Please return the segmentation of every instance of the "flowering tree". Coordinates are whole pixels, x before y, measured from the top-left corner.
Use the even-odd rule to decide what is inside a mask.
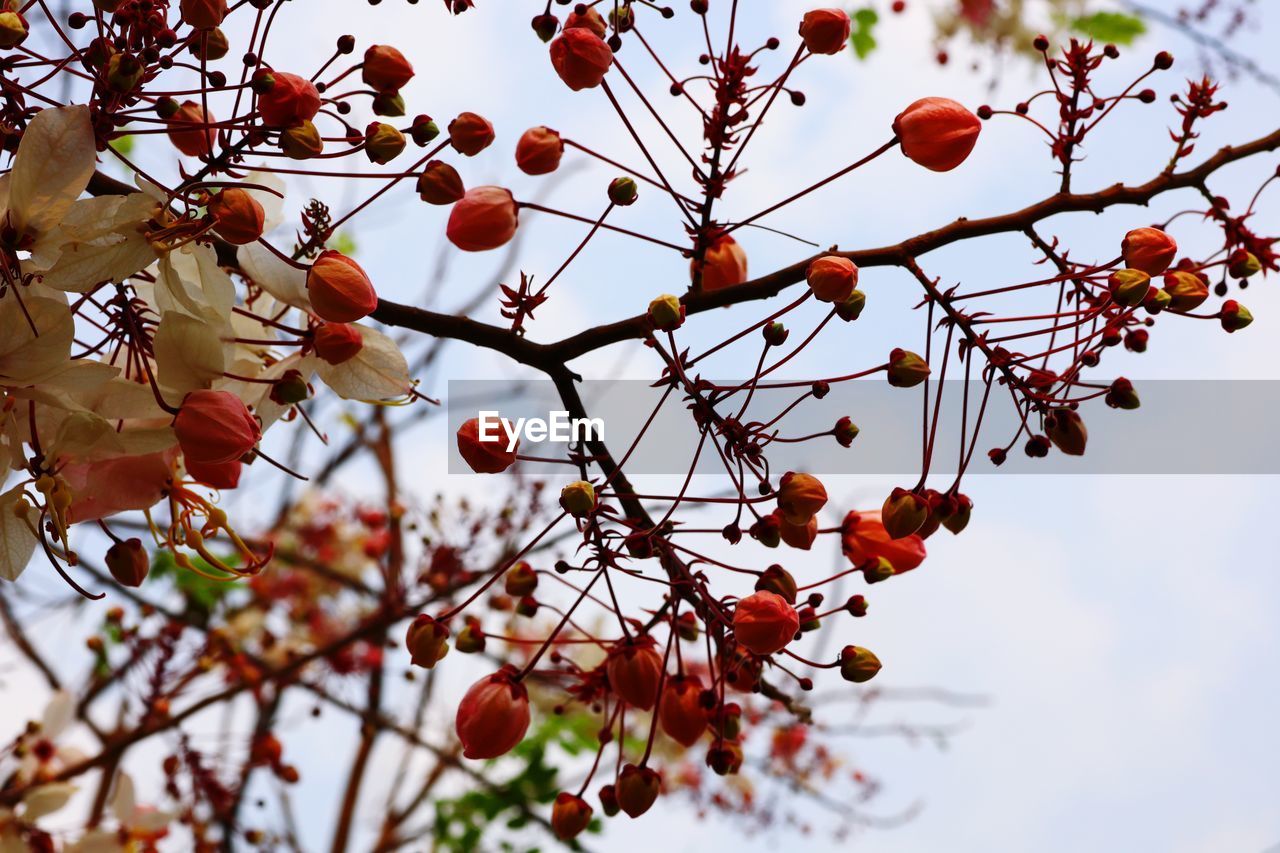
[[[885,692],[859,688],[882,669],[875,652],[853,643],[853,621],[869,616],[865,594],[836,598],[846,578],[879,584],[923,565],[929,536],[966,529],[974,506],[962,489],[992,407],[1011,406],[1017,427],[980,445],[990,461],[1086,452],[1089,407],[1139,408],[1132,382],[1100,372],[1109,350],[1143,351],[1157,323],[1205,320],[1205,335],[1243,330],[1253,319],[1230,291],[1279,268],[1274,238],[1256,230],[1255,205],[1273,180],[1280,130],[1209,153],[1195,147],[1201,125],[1227,106],[1209,78],[1190,82],[1160,119],[1150,118],[1167,52],[1134,81],[1109,74],[1115,45],[1034,37],[1043,89],[1006,108],[926,96],[866,133],[853,160],[757,211],[729,212],[735,181],[783,101],[806,102],[797,86],[811,63],[836,61],[859,31],[843,10],[809,10],[786,36],[742,44],[738,2],[674,9],[625,0],[559,9],[534,3],[532,28],[557,79],[593,110],[524,131],[513,149],[519,170],[555,181],[568,159],[603,161],[618,176],[600,187],[599,209],[575,214],[472,181],[466,160],[495,143],[495,127],[474,111],[440,122],[412,111],[400,92],[415,75],[409,45],[363,44],[344,34],[307,68],[273,62],[291,5],[277,0],[96,0],[73,12],[9,0],[0,16],[3,139],[12,159],[1,190],[0,383],[8,473],[0,499],[0,608],[12,648],[55,693],[0,753],[0,848],[148,849],[167,837],[195,846],[299,847],[294,805],[334,800],[332,849],[359,844],[474,849],[497,817],[577,845],[601,817],[644,815],[663,795],[686,794],[702,805],[777,818],[745,785],[714,787],[715,776],[777,781],[857,822],[876,785],[824,740],[824,710],[839,702],[857,722]],[[644,341],[661,408],[683,408],[699,435],[678,490],[652,493],[634,487],[630,448],[588,436],[556,458],[568,481],[528,478],[518,444],[468,419],[455,434],[462,459],[492,484],[486,500],[422,493],[404,470],[402,432],[437,410],[415,382],[448,340],[486,349],[552,381],[567,413],[588,418],[575,364],[624,341]],[[792,264],[753,276],[740,236],[854,171],[897,157],[938,173],[962,168],[989,122],[1016,129],[1057,174],[1058,191],[1019,210],[922,227],[895,245],[797,254]],[[785,417],[857,379],[921,394],[921,472],[874,507],[833,507],[819,475],[770,467],[782,443],[853,447],[860,432],[850,415],[815,435],[787,435]],[[340,230],[384,195],[413,192],[458,251],[506,251],[508,265],[477,299],[501,305],[495,323],[383,299]],[[604,233],[627,240],[637,259],[658,252],[687,259],[688,278],[636,296],[649,310],[592,324],[560,340],[539,340],[535,312],[554,301],[566,275]],[[1095,129],[1120,122],[1173,138],[1149,174],[1083,191],[1075,173]],[[902,330],[902,347],[856,363],[831,335],[874,314],[859,281],[895,268],[921,295],[915,315],[876,320]],[[304,786],[285,735],[299,706],[355,719],[338,789]],[[926,256],[952,244],[1011,234],[1028,239],[1040,262],[981,289],[950,284]],[[31,576],[53,573],[75,594],[92,668],[69,676],[60,638],[35,629]],[[1058,217],[1113,208],[1135,216],[1100,259],[1054,236]],[[522,266],[518,227],[531,216],[565,218],[579,230],[549,271]],[[931,473],[946,377],[963,384],[959,471],[948,483]],[[575,140],[573,126],[604,114],[626,127],[628,150],[600,153]],[[1212,192],[1219,169],[1252,163],[1258,191],[1241,207]],[[380,476],[380,502],[344,495],[340,472],[359,458]],[[714,309],[734,307],[735,332],[710,345],[681,339]],[[627,221],[640,196],[658,198],[671,218],[668,233],[653,236]],[[805,349],[830,347],[826,375],[782,379],[779,371]],[[310,481],[269,508],[233,497],[294,476]],[[1199,201],[1155,224],[1136,209],[1181,190]],[[355,203],[297,195],[305,177],[354,186]],[[727,491],[706,491],[691,475],[700,458],[719,462]],[[398,744],[390,780],[370,781],[374,751],[389,740]],[[706,32],[702,56],[670,55],[665,37]],[[1178,251],[1181,228],[1221,238],[1206,256]],[[838,541],[843,563],[833,571],[810,556],[818,541]],[[632,74],[642,63],[660,69],[664,91],[646,91]],[[444,670],[466,671],[461,699],[435,686]],[[753,366],[730,384],[704,378],[723,363]],[[220,711],[228,728],[216,747],[200,736]],[[762,411],[763,390],[791,394],[784,408]],[[676,109],[696,117],[697,135],[677,133]],[[508,14],[453,0],[450,13]],[[684,165],[673,173],[658,146],[676,151]],[[832,799],[813,780],[842,780]]]

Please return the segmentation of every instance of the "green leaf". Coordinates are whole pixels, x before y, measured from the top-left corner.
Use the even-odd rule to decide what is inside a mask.
[[[348,256],[353,256],[356,252],[357,246],[353,236],[349,233],[344,231],[337,234],[332,240],[332,249]]]
[[[110,140],[109,144],[112,149],[123,156],[129,156],[134,147],[134,137],[131,135],[125,135]]]
[[[1131,45],[1138,36],[1146,33],[1146,25],[1140,17],[1116,12],[1099,11],[1089,15],[1075,18],[1071,23],[1072,29],[1096,41],[1121,45]]]
[[[865,60],[877,46],[873,31],[879,19],[877,12],[871,6],[856,10],[852,15],[853,27],[850,34],[850,43],[855,54],[859,60]]]
[[[170,551],[160,550],[155,553],[149,578],[170,577],[175,586],[184,596],[193,609],[207,613],[211,612],[225,595],[243,586],[236,576],[223,572],[199,557],[192,560],[202,571],[216,578],[227,578],[223,580],[207,578],[198,573],[179,567]],[[234,555],[220,558],[228,565],[238,565],[239,559]]]

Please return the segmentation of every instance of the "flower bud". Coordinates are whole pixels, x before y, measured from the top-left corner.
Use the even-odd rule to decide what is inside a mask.
[[[858,646],[848,645],[842,651],[840,657],[840,669],[841,675],[845,680],[855,683],[863,683],[873,678],[881,670],[881,664],[876,655],[867,649]]]
[[[604,39],[607,33],[607,25],[601,14],[592,7],[580,6],[583,10],[582,12],[574,11],[569,14],[564,23],[564,29],[585,28],[601,39]]]
[[[517,600],[515,611],[516,615],[528,618],[532,618],[536,615],[539,608],[539,604],[535,598],[531,596],[524,596]]]
[[[218,26],[207,30],[198,38],[191,41],[189,48],[194,56],[206,62],[218,61],[226,56],[230,48],[230,43],[225,33]]]
[[[798,32],[810,53],[828,55],[840,52],[849,40],[851,29],[851,22],[849,17],[842,9],[815,9],[804,14]]]
[[[1150,227],[1131,229],[1122,240],[1122,256],[1127,267],[1139,270],[1153,276],[1163,273],[1173,261],[1177,252],[1177,245],[1173,238],[1162,230]]]
[[[921,536],[912,535],[896,538],[891,537],[879,512],[864,512],[850,511],[841,526],[841,540],[843,553],[855,567],[878,564],[882,560],[887,563],[892,573],[906,572],[918,567],[926,558],[926,549]]]
[[[531,722],[527,689],[517,680],[517,672],[513,666],[506,665],[496,673],[480,679],[467,691],[458,707],[455,723],[456,732],[464,748],[464,757],[471,759],[490,759],[505,755],[522,740]]]
[[[316,355],[328,364],[335,365],[342,364],[358,355],[363,348],[363,338],[357,327],[348,324],[336,323],[322,323],[314,330],[313,345]]]
[[[797,613],[799,621],[799,629],[802,633],[815,631],[821,628],[821,621],[813,607],[809,605],[804,605],[798,609]]]
[[[783,345],[789,336],[789,332],[781,322],[774,321],[767,324],[762,328],[762,335],[767,344],[771,346],[779,346]]]
[[[772,548],[778,547],[781,541],[781,515],[772,513],[759,519],[749,527],[749,535],[765,547]]]
[[[892,563],[886,557],[879,557],[864,566],[863,571],[865,581],[869,584],[873,584],[881,582],[893,577],[897,573]]]
[[[794,577],[781,566],[776,564],[768,567],[758,578],[753,589],[757,591],[766,591],[771,592],[783,598],[790,604],[794,605],[797,599],[798,591]]]
[[[365,51],[361,79],[375,91],[382,92],[397,91],[410,81],[414,75],[413,67],[399,50],[389,45],[373,45]]]
[[[323,140],[318,130],[312,122],[306,121],[301,124],[282,131],[279,138],[279,144],[282,150],[290,159],[303,160],[318,156],[323,152],[324,147]]]
[[[455,647],[459,653],[470,654],[482,652],[486,644],[486,639],[479,620],[469,615],[465,620],[464,626],[455,639]]]
[[[541,14],[534,17],[531,22],[531,26],[541,41],[545,43],[549,42],[555,35],[559,27],[559,21],[553,14]]]
[[[858,283],[859,270],[851,260],[840,256],[831,255],[818,258],[809,264],[806,274],[806,280],[815,297],[822,302],[839,303],[846,301],[853,295]]]
[[[1051,442],[1064,454],[1075,456],[1084,455],[1088,437],[1088,432],[1079,414],[1070,408],[1058,408],[1050,411],[1045,417],[1045,431]]]
[[[575,481],[565,486],[561,491],[560,504],[565,511],[576,517],[588,516],[595,508],[596,502],[595,490],[591,483],[584,481]]]
[[[265,226],[265,213],[263,207],[249,192],[237,187],[232,187],[220,191],[211,197],[207,205],[208,212],[213,221],[213,229],[223,240],[234,245],[242,245],[253,242],[261,237]]]
[[[733,616],[734,635],[737,643],[756,655],[764,656],[778,652],[792,641],[799,628],[799,620],[796,611],[782,596],[766,591],[759,591],[738,601]]]
[[[183,21],[196,29],[207,30],[219,26],[228,13],[228,8],[226,0],[181,0],[180,7],[180,13]]]
[[[439,135],[439,129],[435,122],[427,115],[418,115],[413,120],[410,134],[415,144],[421,147],[425,147]]]
[[[834,435],[838,443],[845,448],[850,447],[853,442],[861,432],[848,416],[843,416],[837,422],[834,428]]]
[[[725,234],[711,241],[705,249],[703,259],[700,263],[696,258],[691,262],[691,276],[695,281],[701,272],[701,289],[705,291],[714,291],[739,284],[747,280],[747,259],[745,251],[731,236]]]
[[[1108,280],[1109,289],[1115,302],[1125,307],[1135,307],[1142,304],[1151,288],[1151,276],[1141,270],[1125,268],[1112,273]]]
[[[222,463],[236,460],[253,449],[261,438],[260,425],[238,396],[228,391],[202,389],[187,393],[175,418],[173,426],[184,457],[198,463]]]
[[[661,782],[657,773],[649,767],[638,767],[632,764],[627,764],[620,774],[616,787],[616,796],[619,807],[631,818],[636,818],[647,812],[656,800],[660,792]]]
[[[406,636],[406,644],[414,665],[430,669],[446,655],[449,649],[448,641],[449,631],[443,624],[427,614],[419,614],[409,625]]]
[[[149,572],[149,557],[139,538],[131,538],[126,540],[115,542],[106,553],[105,564],[113,578],[123,586],[135,588],[142,584]]]
[[[973,503],[971,499],[964,495],[956,493],[955,497],[956,507],[953,513],[942,521],[943,525],[954,535],[961,533],[967,526],[970,520]]]
[[[289,406],[302,402],[308,398],[310,391],[308,384],[299,370],[290,370],[270,385],[269,398],[278,405]]]
[[[893,387],[908,388],[918,385],[926,380],[930,374],[929,365],[916,353],[899,348],[891,350],[887,372],[888,383]]]
[[[1132,410],[1140,407],[1140,400],[1130,380],[1120,377],[1114,380],[1105,396],[1105,402],[1109,407],[1127,410]]]
[[[778,508],[786,521],[796,524],[805,524],[820,511],[827,501],[827,494],[821,481],[809,474],[789,472],[782,477],[777,494]]]
[[[923,526],[929,515],[928,503],[914,492],[898,487],[891,492],[884,504],[881,513],[881,521],[890,538],[896,540],[911,536]]]
[[[864,292],[855,289],[849,298],[835,305],[836,315],[846,322],[852,322],[860,316],[865,306],[866,296]]]
[[[817,537],[817,520],[816,516],[809,519],[807,523],[801,524],[794,524],[786,520],[779,511],[775,510],[779,517],[779,532],[781,540],[789,546],[801,550],[809,551]]]
[[[483,251],[498,248],[510,241],[514,235],[518,225],[518,208],[509,190],[494,186],[482,186],[467,190],[463,198],[455,204],[449,218],[446,231],[448,239],[458,248],[464,251]]]
[[[421,199],[430,204],[439,205],[452,204],[465,196],[465,189],[462,179],[454,167],[440,160],[431,160],[423,167],[423,171],[417,182],[416,189]]]
[[[19,12],[12,10],[0,11],[0,49],[12,49],[25,41],[29,32],[27,23],[24,18]]]
[[[350,323],[365,317],[377,307],[378,299],[376,291],[365,272],[354,260],[339,252],[326,249],[313,263],[306,277],[306,286],[315,314],[324,320],[336,323]]]
[[[1209,296],[1209,290],[1205,281],[1197,274],[1182,269],[1165,273],[1163,291],[1169,295],[1170,299],[1168,310],[1181,313],[1191,311],[1200,306]]]
[[[237,489],[244,464],[239,459],[221,463],[201,463],[185,458],[184,463],[188,476],[202,484],[211,488],[222,490]]]
[[[462,424],[456,433],[457,446],[460,454],[474,472],[488,474],[501,473],[515,464],[518,451],[518,442],[509,450],[511,436],[505,421],[500,421],[495,437],[481,437],[478,418],[472,418]]]
[[[658,687],[663,671],[663,659],[654,648],[652,638],[647,636],[629,641],[619,641],[610,651],[607,659],[606,670],[610,685],[619,696],[633,706],[645,710],[652,710],[658,698]]]
[[[111,56],[106,65],[106,81],[110,89],[116,92],[123,93],[131,92],[140,82],[145,71],[145,67],[137,57],[128,53],[118,53]]]
[[[564,30],[550,45],[550,56],[553,67],[563,82],[573,91],[596,87],[601,84],[613,61],[613,53],[600,37],[586,27],[575,27]]]
[[[845,608],[850,614],[856,618],[860,618],[866,616],[868,609],[868,603],[866,597],[860,594],[850,596],[846,603]]]
[[[402,96],[397,92],[379,92],[373,98],[371,104],[372,110],[375,115],[386,117],[400,117],[405,115],[406,105]]]
[[[973,149],[981,130],[981,121],[962,105],[953,100],[937,97],[930,97],[915,101],[897,116],[893,124],[893,130],[899,140],[904,155],[921,166],[939,172],[952,170],[965,161]]]
[[[709,720],[709,710],[701,703],[702,683],[696,675],[676,675],[666,680],[658,710],[659,721],[663,732],[686,748],[691,746],[699,740],[705,731]]]
[[[461,112],[447,127],[451,145],[460,153],[466,156],[474,156],[489,146],[496,136],[492,124],[478,114],[471,112]]]
[[[1246,279],[1260,272],[1262,268],[1262,264],[1256,255],[1243,248],[1239,248],[1232,252],[1228,260],[1228,273],[1233,277],[1240,279]]]
[[[373,122],[368,125],[365,134],[365,153],[371,162],[381,165],[389,162],[401,154],[407,146],[407,141],[404,135],[397,129],[391,125],[379,122]]]
[[[723,776],[737,774],[741,767],[744,757],[741,747],[736,741],[716,739],[708,749],[706,757],[706,764],[718,775]]]
[[[665,294],[651,301],[647,313],[650,322],[656,330],[665,331],[672,331],[680,327],[685,319],[685,307],[676,296]]]
[[[523,172],[530,175],[541,175],[553,172],[559,167],[564,150],[564,142],[557,132],[544,126],[538,126],[525,131],[518,140],[515,151],[515,157],[518,168]]]
[[[522,560],[514,564],[506,573],[504,577],[504,588],[507,594],[516,597],[532,595],[538,586],[538,575],[528,562]]]
[[[321,99],[315,84],[301,76],[290,73],[261,71],[254,77],[258,112],[266,124],[275,127],[291,127],[313,120],[321,108]]]
[[[1219,318],[1223,329],[1229,333],[1233,333],[1249,326],[1253,321],[1253,316],[1247,308],[1234,300],[1226,300],[1223,304],[1219,314]]]
[[[566,841],[572,840],[584,830],[590,822],[594,809],[581,798],[567,792],[560,792],[554,800],[551,819],[551,826],[557,838]]]
[[[628,177],[617,177],[610,182],[607,192],[610,202],[618,206],[630,206],[638,199],[638,188],[635,181]]]

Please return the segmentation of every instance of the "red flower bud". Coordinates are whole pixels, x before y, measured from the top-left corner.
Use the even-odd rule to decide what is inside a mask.
[[[139,538],[130,539],[116,542],[107,550],[105,563],[113,578],[124,587],[139,587],[147,576],[149,569],[149,557]]]
[[[1256,255],[1242,247],[1233,251],[1228,258],[1228,273],[1233,277],[1240,279],[1246,279],[1256,274],[1262,270],[1262,263]]]
[[[733,620],[734,635],[738,643],[756,655],[764,656],[778,652],[791,642],[799,628],[799,620],[795,609],[782,597],[772,592],[760,591],[740,600],[735,609]]]
[[[613,179],[608,186],[607,195],[611,203],[620,206],[629,206],[635,203],[638,197],[638,186],[632,178],[623,176]]]
[[[373,45],[365,51],[362,72],[362,80],[373,89],[382,92],[400,90],[414,75],[413,67],[400,51],[388,45]]]
[[[575,27],[564,30],[550,45],[550,56],[554,69],[565,84],[574,91],[600,86],[613,61],[613,53],[605,42],[587,27]]]
[[[1233,333],[1249,326],[1253,321],[1253,317],[1250,311],[1235,300],[1225,300],[1222,305],[1219,315],[1220,324],[1226,332]]]
[[[315,85],[305,78],[290,73],[263,71],[258,75],[260,82],[257,100],[257,109],[264,122],[272,127],[292,127],[314,119],[321,107],[320,95]]]
[[[525,131],[516,144],[515,157],[518,168],[529,175],[539,175],[551,173],[558,168],[564,151],[564,143],[557,132],[544,126],[538,126]]]
[[[332,365],[341,364],[355,357],[363,348],[363,339],[357,327],[340,323],[322,323],[315,329],[313,342],[316,355],[324,361]]]
[[[168,120],[168,136],[173,145],[183,154],[194,157],[207,156],[211,153],[217,138],[217,130],[210,126],[215,120],[210,116],[206,118],[206,114],[199,104],[193,101],[185,101]]]
[[[850,299],[858,283],[859,270],[851,260],[838,256],[831,255],[819,258],[809,264],[806,274],[807,283],[817,299],[825,302],[840,303]]]
[[[968,157],[975,145],[981,129],[981,121],[962,105],[950,99],[930,97],[915,101],[897,116],[893,124],[893,130],[900,142],[903,154],[916,163],[934,171],[948,171],[957,167]]]
[[[509,664],[494,674],[484,677],[470,687],[458,707],[455,724],[457,734],[464,747],[464,757],[471,759],[486,759],[499,757],[507,753],[523,739],[531,721],[527,689],[516,679],[517,671]]]
[[[242,188],[232,187],[216,193],[209,201],[207,206],[208,212],[212,219],[215,232],[225,241],[234,245],[242,245],[253,242],[261,237],[265,226],[265,213],[261,204]]]
[[[632,764],[627,764],[620,774],[616,787],[617,802],[622,811],[632,818],[636,818],[648,811],[659,795],[661,787],[661,779],[655,771],[647,767],[637,767]]]
[[[881,520],[881,512],[862,513],[854,511],[847,515],[841,527],[842,550],[853,566],[858,567],[884,559],[890,564],[896,574],[917,568],[926,558],[926,548],[922,538],[914,534],[895,539],[890,536]]]
[[[419,614],[409,625],[406,636],[406,644],[414,665],[430,669],[447,654],[449,647],[447,641],[450,632],[445,626],[427,614]]]
[[[633,706],[646,710],[652,709],[657,699],[658,687],[663,668],[662,657],[653,649],[653,639],[646,637],[638,640],[616,644],[609,653],[606,668],[610,684],[615,692]]]
[[[492,124],[479,115],[472,112],[461,112],[447,127],[451,145],[460,153],[466,156],[473,156],[484,150],[494,141],[495,133]]]
[[[799,28],[799,33],[807,48],[811,53],[831,55],[840,52],[849,40],[851,29],[850,17],[841,9],[817,9],[808,12],[804,15]]]
[[[1177,253],[1177,245],[1171,236],[1158,228],[1145,227],[1130,230],[1122,240],[1122,256],[1127,267],[1139,270],[1153,276],[1163,273],[1173,261]]]
[[[722,235],[708,245],[704,252],[704,260],[700,263],[695,259],[691,264],[691,277],[696,278],[700,268],[702,276],[701,286],[704,291],[714,291],[739,284],[747,280],[747,256],[741,246],[730,235]]]
[[[373,285],[361,267],[352,259],[337,251],[325,250],[316,260],[307,274],[306,285],[315,314],[327,321],[337,323],[349,323],[367,316],[377,307],[378,297]]]
[[[815,476],[803,473],[788,472],[782,477],[777,494],[778,508],[781,512],[783,519],[793,524],[805,524],[818,513],[827,502],[827,494],[823,485]]]
[[[929,506],[922,496],[897,486],[886,500],[881,511],[881,521],[890,538],[895,540],[907,538],[921,529],[929,515]]]
[[[513,449],[507,450],[511,437],[505,423],[500,423],[495,432],[498,437],[481,439],[479,418],[472,418],[462,424],[456,435],[457,446],[460,454],[474,472],[486,474],[502,473],[515,463],[518,450],[518,442]]]
[[[525,561],[519,561],[506,572],[504,579],[504,588],[507,594],[516,597],[522,597],[532,595],[538,586],[538,573]]]
[[[226,490],[237,488],[242,471],[243,465],[239,459],[221,463],[201,463],[186,458],[185,465],[188,476],[204,485],[215,489]]]
[[[1169,310],[1177,312],[1193,311],[1209,298],[1209,289],[1203,278],[1195,273],[1183,270],[1178,270],[1165,273],[1163,290],[1170,297]]]
[[[811,517],[806,524],[794,524],[786,520],[779,510],[775,510],[779,517],[779,530],[781,541],[791,547],[807,551],[811,548],[817,534],[817,516]]]
[[[458,248],[464,251],[484,251],[501,247],[512,239],[518,225],[518,208],[509,190],[494,186],[481,186],[468,190],[460,201],[456,203],[450,215],[446,231],[448,239]]]
[[[1067,408],[1057,408],[1049,412],[1045,418],[1045,430],[1048,437],[1059,450],[1065,454],[1075,456],[1084,455],[1088,437],[1088,432],[1079,414],[1074,410]]]
[[[567,792],[560,792],[555,799],[552,811],[551,824],[554,832],[559,839],[566,841],[573,839],[587,827],[592,817],[593,809],[582,798]]]
[[[730,740],[716,740],[708,749],[706,757],[706,763],[716,774],[721,776],[737,774],[741,767],[744,757],[740,744]]]
[[[180,9],[182,20],[194,28],[203,30],[207,30],[219,26],[228,13],[228,6],[226,0],[181,0]]]
[[[666,681],[659,707],[659,720],[663,730],[667,735],[685,747],[691,746],[698,741],[706,729],[709,718],[709,710],[703,706],[701,701],[702,685],[700,679],[693,675],[676,675]]]
[[[837,422],[834,428],[834,436],[839,444],[844,447],[850,447],[860,433],[860,429],[852,421],[848,416],[842,416]]]
[[[565,21],[563,29],[585,28],[601,39],[605,38],[607,31],[607,24],[598,11],[590,7],[578,7],[585,10],[581,13],[575,10],[568,15]]]
[[[462,179],[454,167],[439,160],[431,160],[424,166],[423,171],[418,179],[416,188],[421,199],[430,204],[439,205],[452,204],[465,196],[465,189]]]
[[[180,407],[173,424],[178,441],[185,458],[196,463],[223,463],[237,460],[255,447],[261,436],[260,425],[238,396],[228,391],[200,389],[187,394]]]
[[[755,591],[769,591],[782,597],[789,603],[795,605],[798,593],[798,588],[793,576],[779,565],[770,565],[759,577],[754,587]]]

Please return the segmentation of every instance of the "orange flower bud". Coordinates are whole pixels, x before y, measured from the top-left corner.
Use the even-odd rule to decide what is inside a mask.
[[[105,558],[105,564],[113,578],[122,585],[135,588],[140,586],[149,573],[149,557],[139,538],[132,538],[116,542],[108,549]]]
[[[1178,270],[1165,273],[1163,290],[1170,297],[1169,310],[1177,312],[1187,312],[1195,309],[1209,298],[1209,288],[1203,278],[1195,273],[1183,270]]]
[[[203,32],[199,38],[192,40],[188,48],[196,57],[208,62],[216,61],[226,56],[230,48],[229,40],[221,29],[214,27]]]
[[[553,806],[551,820],[552,829],[559,839],[569,841],[582,832],[589,825],[593,812],[593,808],[580,797],[566,792],[561,792],[556,796]]]
[[[1177,253],[1177,244],[1167,233],[1157,228],[1145,227],[1130,230],[1122,240],[1122,256],[1127,267],[1143,271],[1153,276],[1163,273],[1173,261]]]
[[[504,579],[504,588],[506,593],[514,597],[530,596],[535,592],[538,585],[538,574],[527,561],[519,561],[506,572]]]
[[[779,530],[781,541],[791,547],[801,550],[810,550],[817,534],[817,521],[816,516],[812,517],[805,524],[793,524],[785,519],[779,511],[775,510],[779,516]]]
[[[613,61],[613,54],[608,46],[600,37],[586,27],[576,27],[564,30],[550,45],[550,56],[554,69],[565,84],[573,91],[596,87],[601,84]]]
[[[361,79],[373,89],[382,92],[400,90],[414,75],[413,67],[400,51],[388,45],[373,45],[365,51]]]
[[[887,561],[896,574],[916,569],[924,561],[927,552],[923,539],[914,533],[897,539],[891,537],[882,522],[880,511],[862,513],[854,511],[847,515],[841,527],[842,550],[853,566],[860,567],[883,560]]]
[[[407,141],[404,135],[397,129],[391,125],[380,122],[373,122],[368,125],[365,135],[365,152],[370,161],[379,165],[388,163],[403,152],[407,145]]]
[[[462,179],[454,167],[439,160],[431,160],[424,166],[422,174],[418,178],[416,189],[421,199],[430,204],[439,205],[452,204],[465,196],[465,189]]]
[[[897,116],[893,124],[893,130],[900,142],[903,154],[916,163],[934,171],[948,171],[962,164],[973,149],[981,130],[981,121],[962,105],[950,99],[930,97],[915,101]]]
[[[887,372],[888,381],[891,386],[905,388],[913,387],[925,381],[930,374],[929,365],[918,354],[895,347],[891,352]]]
[[[881,664],[876,655],[869,650],[858,646],[849,645],[842,650],[840,658],[840,669],[841,675],[845,680],[855,683],[862,683],[870,680],[881,670]]]
[[[1088,432],[1079,414],[1074,410],[1067,408],[1056,408],[1047,414],[1044,421],[1046,435],[1061,452],[1068,455],[1079,456],[1084,454],[1088,437]]]
[[[665,734],[685,747],[693,746],[705,732],[709,718],[709,710],[703,706],[701,701],[702,685],[697,675],[676,675],[666,680],[659,706],[659,721]]]
[[[341,323],[322,323],[314,330],[313,345],[317,356],[331,365],[341,364],[355,357],[363,348],[363,339],[358,329],[354,326]]]
[[[320,155],[323,151],[324,145],[318,130],[312,122],[306,121],[300,124],[282,131],[279,138],[279,144],[283,152],[292,159],[303,160]]]
[[[337,323],[349,323],[367,316],[377,307],[378,297],[373,285],[363,270],[355,261],[339,252],[327,249],[315,260],[307,274],[306,285],[312,306],[316,315],[327,321]]]
[[[637,818],[649,810],[658,797],[661,787],[661,782],[657,773],[649,767],[638,767],[632,764],[627,764],[620,774],[616,787],[617,802],[623,812],[632,818]]]
[[[695,259],[691,264],[691,276],[695,278],[701,268],[702,277],[701,286],[704,291],[714,291],[742,283],[747,280],[747,259],[745,251],[732,237],[726,234],[712,241],[704,251],[704,260],[700,263]]]
[[[481,439],[478,418],[472,418],[461,425],[456,434],[457,446],[460,454],[474,472],[488,474],[504,472],[515,463],[518,450],[518,443],[512,450],[507,449],[511,439],[505,423],[499,425],[496,438]]]
[[[916,533],[925,523],[929,515],[929,506],[922,496],[897,486],[886,500],[881,511],[881,521],[890,538],[896,540],[904,539]]]
[[[733,618],[733,629],[737,643],[756,655],[764,656],[778,652],[790,643],[799,629],[799,620],[795,609],[782,597],[769,591],[759,591],[738,601]]]
[[[184,457],[197,463],[223,463],[237,460],[255,447],[261,437],[260,425],[238,396],[228,391],[200,389],[186,395],[175,418],[173,426]]]
[[[844,302],[851,297],[858,284],[859,269],[851,260],[838,256],[831,255],[819,258],[810,263],[806,273],[807,283],[817,299],[824,302],[839,303]]]
[[[492,124],[478,114],[471,112],[461,112],[447,127],[451,145],[460,153],[466,156],[474,156],[489,146],[496,136]]]
[[[224,490],[235,489],[238,485],[244,464],[238,459],[220,463],[201,463],[186,458],[185,465],[188,475],[193,479],[206,486],[217,489]]]
[[[213,221],[213,228],[222,239],[234,245],[242,245],[253,242],[261,237],[265,226],[265,213],[261,204],[248,192],[240,188],[232,187],[216,193],[209,201],[207,207],[208,212]]]
[[[585,9],[581,14],[576,9],[567,16],[564,25],[565,30],[576,28],[585,28],[601,39],[605,38],[607,31],[607,24],[598,11],[590,7],[581,7]]]
[[[447,641],[449,634],[448,628],[427,614],[419,614],[409,625],[406,636],[406,644],[414,665],[430,669],[446,655],[449,649]]]
[[[647,636],[636,640],[615,644],[608,656],[606,670],[610,684],[614,691],[631,705],[646,710],[652,709],[657,700],[659,683],[663,669],[663,659],[653,647],[653,640]]]
[[[785,521],[799,525],[807,524],[822,508],[826,504],[828,497],[823,484],[814,476],[804,473],[787,472],[781,479],[777,494],[778,507]]]
[[[561,506],[572,515],[579,517],[588,515],[595,509],[596,501],[595,490],[591,483],[584,481],[575,481],[563,487],[560,499]]]
[[[193,101],[184,101],[168,121],[168,136],[172,144],[184,155],[196,157],[208,156],[213,149],[217,136],[216,130],[210,126],[214,121],[213,117],[208,117],[199,104]]]
[[[817,9],[807,12],[803,17],[799,29],[799,33],[807,49],[812,53],[829,55],[840,52],[849,40],[851,29],[850,17],[841,9]]]
[[[321,98],[315,85],[310,81],[298,75],[283,72],[265,71],[255,76],[255,90],[257,94],[257,109],[264,122],[272,127],[292,127],[313,120],[321,108]]]
[[[1146,299],[1151,286],[1151,279],[1150,275],[1140,270],[1126,268],[1112,273],[1108,279],[1109,289],[1116,303],[1126,307],[1135,307],[1142,304]]]
[[[204,30],[210,29],[219,26],[228,13],[228,6],[225,0],[181,0],[180,9],[182,20],[194,28]]]
[[[456,732],[464,748],[464,757],[471,759],[490,759],[506,754],[522,740],[530,724],[529,702],[526,688],[516,679],[517,671],[508,664],[495,673],[478,680],[465,694],[458,708],[455,723]]]
[[[518,168],[529,175],[540,175],[554,172],[559,166],[564,150],[564,143],[557,132],[544,126],[538,126],[525,131],[516,144],[515,157]]]
[[[798,593],[798,588],[793,576],[782,567],[776,564],[768,567],[758,578],[753,589],[757,591],[767,591],[779,595],[789,603],[795,605]]]
[[[468,190],[460,201],[456,203],[449,217],[446,232],[448,239],[458,248],[464,251],[484,251],[501,247],[512,239],[518,225],[518,208],[509,190],[494,186],[481,186]]]

